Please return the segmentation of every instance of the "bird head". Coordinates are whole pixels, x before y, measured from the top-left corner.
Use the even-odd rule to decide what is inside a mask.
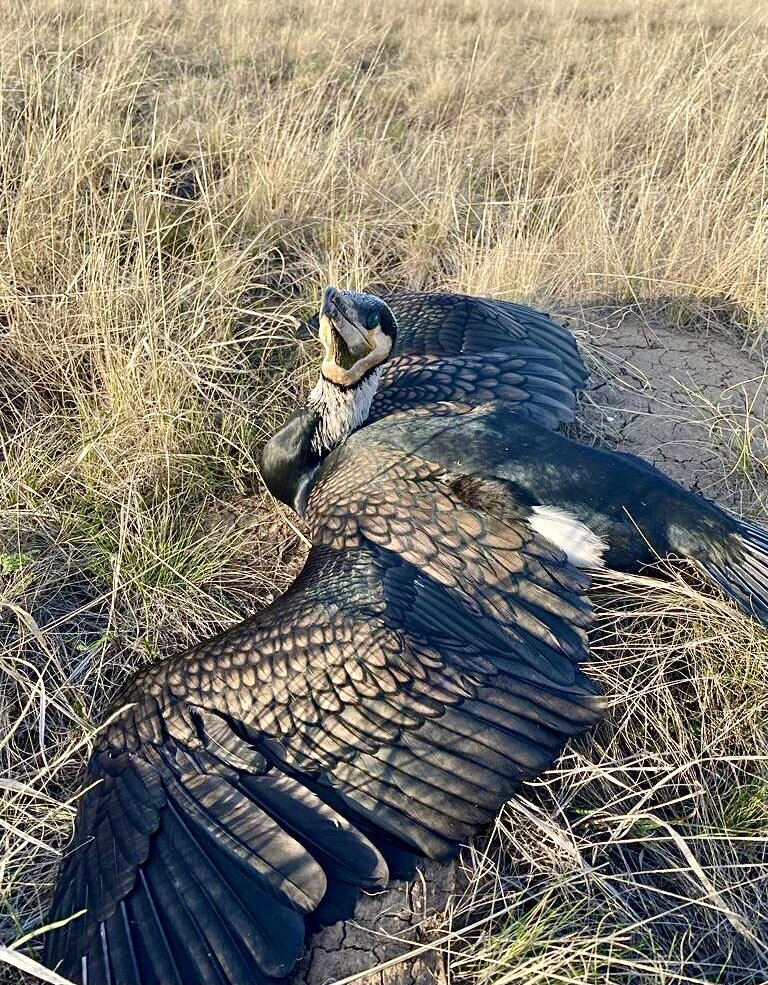
[[[325,379],[341,387],[354,387],[374,369],[383,363],[390,356],[395,342],[397,327],[393,314],[382,300],[370,294],[338,290],[330,285],[324,292],[319,313],[319,337],[325,351],[321,372]]]

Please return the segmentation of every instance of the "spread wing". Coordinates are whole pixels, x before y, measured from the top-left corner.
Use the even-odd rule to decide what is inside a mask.
[[[572,333],[542,314],[528,307],[511,302],[459,295],[397,292],[381,295],[397,318],[398,334],[393,357],[386,363],[368,421],[376,420],[392,412],[445,401],[472,407],[490,400],[502,400],[514,406],[515,411],[551,428],[574,418],[576,395],[582,389],[588,375]]]
[[[587,655],[586,630],[591,619],[586,578],[529,526],[527,511],[502,479],[451,472],[420,454],[385,447],[374,428],[361,430],[327,459],[307,509],[314,543],[302,573],[288,592],[257,617],[167,663],[153,666],[136,679],[123,699],[131,704],[106,731],[89,764],[90,789],[79,804],[74,849],[63,863],[51,918],[88,911],[47,936],[46,961],[82,985],[203,985],[264,984],[286,975],[302,952],[306,922],[329,922],[350,914],[358,889],[379,889],[416,854],[446,859],[496,812],[518,785],[552,764],[567,740],[594,722],[600,711],[595,687],[577,666]]]

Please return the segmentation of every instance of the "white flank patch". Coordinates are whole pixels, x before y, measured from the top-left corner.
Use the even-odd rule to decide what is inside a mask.
[[[586,525],[566,510],[550,506],[535,506],[532,510],[533,515],[528,521],[530,526],[553,544],[560,548],[567,556],[569,561],[577,567],[591,568],[604,566],[603,555],[608,546],[605,541],[596,534]]]
[[[366,420],[370,411],[371,404],[379,383],[381,369],[377,368],[359,384],[346,388],[339,386],[328,380],[322,374],[308,397],[308,406],[320,414],[320,419],[313,441],[314,450],[321,452],[333,449]]]

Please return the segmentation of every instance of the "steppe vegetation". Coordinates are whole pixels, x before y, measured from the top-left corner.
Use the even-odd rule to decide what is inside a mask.
[[[13,967],[35,958],[58,857],[71,831],[77,776],[110,700],[132,670],[222,628],[267,602],[292,579],[306,544],[301,526],[265,494],[258,475],[258,447],[302,396],[316,368],[317,345],[296,333],[327,283],[492,293],[558,309],[609,305],[693,331],[708,326],[759,346],[768,324],[768,12],[761,0],[382,0],[3,0],[0,11],[0,937],[3,981],[35,980]],[[455,985],[604,983],[757,985],[768,980],[768,635],[683,571],[675,571],[661,591],[639,577],[601,588],[593,669],[615,701],[610,721],[507,807],[491,837],[464,853],[470,884],[437,935]],[[761,441],[731,442],[733,475],[752,485],[766,482]],[[766,434],[757,423],[728,420],[729,434]]]

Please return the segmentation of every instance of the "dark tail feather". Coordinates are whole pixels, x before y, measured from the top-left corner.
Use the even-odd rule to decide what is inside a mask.
[[[768,531],[746,520],[737,519],[738,528],[730,537],[725,549],[699,563],[706,572],[730,598],[736,602],[741,609],[768,628]]]

